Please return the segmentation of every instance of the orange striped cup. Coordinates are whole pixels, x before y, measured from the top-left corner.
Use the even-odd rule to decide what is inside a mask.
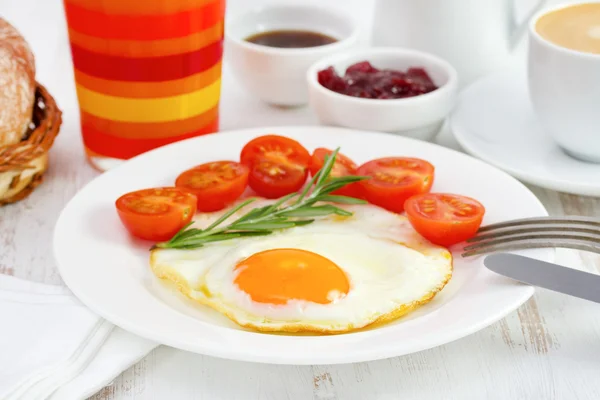
[[[225,0],[64,0],[81,120],[83,140],[88,157],[93,165],[103,170],[141,153],[172,142],[199,135],[216,132],[219,125],[218,109],[220,96]]]

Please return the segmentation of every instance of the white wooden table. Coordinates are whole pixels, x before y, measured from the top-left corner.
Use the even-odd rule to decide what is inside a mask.
[[[206,400],[233,399],[521,399],[600,399],[600,305],[538,289],[534,298],[503,320],[471,336],[434,349],[403,357],[374,362],[335,366],[277,366],[228,361],[188,353],[161,346],[97,394],[92,399],[199,399]],[[0,209],[0,272],[39,282],[63,284],[53,261],[51,247],[53,227],[60,211],[69,199],[87,182],[98,175],[85,161],[79,130],[74,86],[61,0],[0,0],[0,14],[18,27],[31,45],[36,55],[38,79],[53,93],[64,112],[64,122],[61,133],[51,154],[51,167],[44,184],[23,202]],[[308,108],[280,110],[263,105],[238,88],[226,69],[222,99],[222,129],[269,125],[316,124],[316,120]],[[571,214],[600,216],[600,199],[576,196],[530,187],[553,215]],[[600,256],[559,249],[558,262],[600,274]],[[350,6],[368,28],[372,13],[372,1],[329,1]],[[257,3],[243,0],[228,0],[229,13]],[[446,146],[459,148],[449,132],[442,132],[437,141]],[[523,49],[515,57],[522,57]]]

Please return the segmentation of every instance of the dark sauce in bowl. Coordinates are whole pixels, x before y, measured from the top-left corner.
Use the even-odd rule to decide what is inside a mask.
[[[306,48],[322,46],[336,42],[336,38],[318,32],[299,30],[276,30],[259,33],[249,36],[245,40],[252,43],[268,47],[283,48]]]
[[[349,96],[374,99],[398,99],[417,96],[431,92],[438,88],[426,70],[421,67],[411,67],[406,70],[382,69],[375,68],[369,61],[362,61],[349,66],[346,70],[344,76],[340,76],[332,66],[318,72],[318,82],[327,89]]]

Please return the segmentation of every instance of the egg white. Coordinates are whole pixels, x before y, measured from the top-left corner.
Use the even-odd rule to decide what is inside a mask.
[[[262,331],[339,333],[361,328],[373,323],[395,319],[409,312],[421,304],[428,302],[446,285],[452,274],[452,258],[447,249],[432,244],[415,232],[405,217],[397,215],[372,205],[343,206],[355,214],[350,217],[330,216],[320,219],[309,225],[280,231],[268,236],[212,243],[194,250],[157,249],[152,252],[150,264],[156,276],[176,283],[180,291],[192,299],[218,310],[240,325]],[[287,304],[277,305],[256,302],[235,284],[236,266],[240,261],[258,252],[278,248],[292,248],[314,252],[334,262],[345,272],[351,286],[348,294],[328,304],[322,304],[301,300],[291,300]],[[196,224],[201,227],[209,224],[222,213],[199,214]],[[254,203],[250,207],[264,205],[267,201],[262,204]]]

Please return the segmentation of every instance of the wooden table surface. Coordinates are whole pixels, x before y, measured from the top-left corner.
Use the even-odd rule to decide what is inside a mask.
[[[600,305],[539,289],[530,301],[503,320],[473,335],[437,348],[407,356],[380,361],[336,366],[278,366],[229,361],[187,353],[162,346],[113,381],[92,399],[274,399],[545,399],[599,399],[600,392]],[[38,80],[47,86],[64,112],[64,122],[61,133],[51,154],[51,167],[44,184],[23,202],[0,209],[0,272],[39,282],[62,284],[52,257],[52,231],[59,213],[69,199],[86,183],[98,175],[85,161],[80,137],[78,115],[62,6],[60,0],[0,0],[0,14],[18,27],[31,45],[36,55]],[[225,68],[222,101],[222,129],[271,125],[316,124],[316,119],[307,108],[280,110],[263,105],[241,90]],[[600,216],[600,199],[583,197],[530,187],[553,215],[575,215]],[[600,273],[600,256],[565,250],[557,250],[557,262],[594,273]],[[329,2],[349,7],[368,24],[372,14],[372,2],[338,0]],[[448,131],[444,131],[436,141],[450,147],[459,148]],[[229,0],[229,13],[257,2]]]

